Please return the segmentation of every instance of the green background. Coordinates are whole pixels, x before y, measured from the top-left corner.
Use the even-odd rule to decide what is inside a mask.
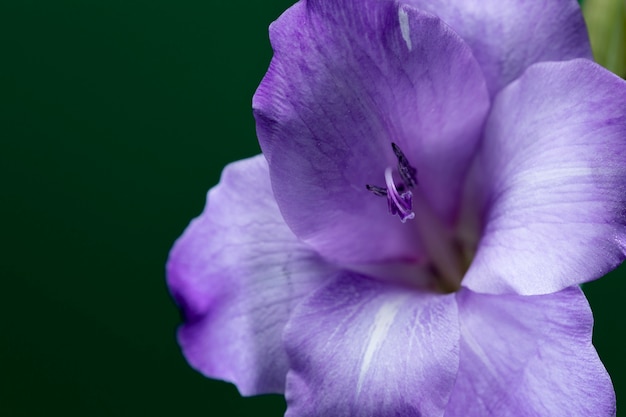
[[[2,286],[0,308],[0,416],[141,416],[146,415],[281,416],[286,406],[279,395],[242,399],[232,385],[204,378],[187,367],[174,338],[179,316],[164,283],[164,265],[169,248],[191,219],[202,210],[207,189],[216,183],[225,163],[258,153],[250,100],[272,57],[266,28],[292,1],[204,1],[68,0],[4,1],[0,6],[0,173],[2,180]],[[622,351],[625,284],[623,269],[585,287],[596,317],[595,344],[615,383],[618,400],[626,401],[626,365]]]

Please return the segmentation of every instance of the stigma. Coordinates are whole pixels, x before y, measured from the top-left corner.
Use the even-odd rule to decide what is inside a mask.
[[[413,210],[413,195],[411,191],[417,184],[417,169],[410,165],[409,161],[404,154],[396,144],[392,142],[392,149],[398,160],[397,173],[400,178],[397,182],[394,179],[394,172],[391,167],[387,167],[384,174],[385,182],[385,187],[378,186],[367,184],[365,188],[374,194],[374,195],[387,198],[388,208],[390,214],[399,216],[400,220],[404,223],[408,220],[415,218],[415,214]]]

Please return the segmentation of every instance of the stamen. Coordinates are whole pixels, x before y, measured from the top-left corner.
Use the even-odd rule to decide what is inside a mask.
[[[392,148],[398,160],[398,173],[401,178],[401,182],[397,183],[394,182],[392,168],[388,167],[385,171],[385,177],[386,187],[383,187],[367,184],[365,188],[377,196],[387,197],[388,206],[389,212],[393,215],[398,214],[403,224],[407,219],[412,219],[416,216],[412,210],[412,193],[409,189],[417,185],[417,169],[411,166],[406,157],[396,144],[392,142]]]

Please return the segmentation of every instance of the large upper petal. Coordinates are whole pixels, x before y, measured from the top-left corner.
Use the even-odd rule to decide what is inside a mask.
[[[440,0],[403,0],[404,2],[437,15],[454,29],[471,47],[484,72],[491,94],[495,94],[502,88],[522,74],[525,69],[535,63],[547,61],[562,61],[577,58],[593,59],[586,28],[577,0]]]
[[[485,139],[479,152],[478,167],[482,172],[482,185],[486,202],[483,232],[476,256],[462,284],[478,292],[534,294],[548,293],[601,277],[624,261],[626,245],[626,82],[588,60],[581,59],[567,62],[538,64],[528,69],[522,77],[502,91],[496,99],[486,126]]]
[[[179,342],[189,363],[207,376],[234,382],[244,395],[284,391],[287,362],[282,343],[282,332],[293,306],[332,274],[314,252],[297,240],[282,220],[272,195],[267,164],[262,155],[227,166],[218,185],[209,192],[206,208],[200,217],[194,220],[178,240],[171,252],[167,265],[168,285],[173,296],[182,309],[185,320],[178,333]]]
[[[535,296],[477,294],[463,288],[457,295],[460,327],[460,362],[458,374],[445,417],[533,417],[537,416],[598,417],[611,417],[615,415],[615,398],[610,378],[591,343],[593,319],[588,303],[578,286],[554,294]]]
[[[421,293],[346,273],[311,296],[296,309],[285,331],[285,341],[291,367],[287,379],[286,399],[288,404],[287,417],[313,417],[326,416],[341,417],[442,416],[458,371],[458,354],[459,330],[455,296]]]
[[[374,0],[303,0],[285,12],[269,29],[275,57],[253,100],[260,144],[269,162],[273,189],[281,211],[292,230],[328,258],[341,262],[356,263],[390,260],[419,260],[424,254],[414,227],[388,214],[385,200],[366,191],[365,184],[384,185],[384,169],[398,165],[390,144],[397,143],[418,171],[418,192],[423,193],[427,202],[444,221],[451,221],[455,214],[463,178],[475,149],[489,103],[488,95],[482,73],[468,46],[438,18],[394,1]]]

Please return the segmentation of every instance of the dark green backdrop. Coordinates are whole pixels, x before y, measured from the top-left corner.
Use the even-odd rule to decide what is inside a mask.
[[[2,284],[0,307],[0,416],[140,416],[144,415],[281,416],[285,406],[281,396],[241,399],[232,385],[203,378],[188,367],[175,344],[175,329],[180,319],[164,285],[164,264],[170,246],[191,219],[202,210],[207,189],[216,183],[225,163],[258,153],[250,101],[271,57],[266,27],[292,2],[288,0],[204,1],[120,0],[18,0],[0,4],[0,173],[2,180]],[[626,399],[626,365],[622,351],[625,285],[623,270],[586,287],[596,316],[595,343],[615,383],[619,399]]]

